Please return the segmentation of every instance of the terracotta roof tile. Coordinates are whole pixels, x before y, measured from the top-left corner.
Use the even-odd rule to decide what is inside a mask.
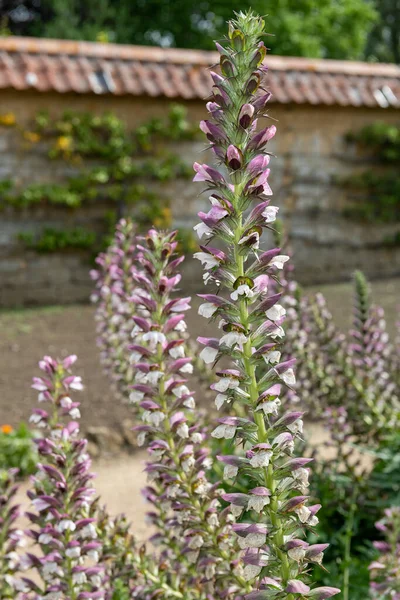
[[[162,97],[181,99],[204,99],[210,94],[211,82],[208,68],[219,60],[216,52],[69,41],[14,37],[0,38],[0,89],[11,88],[18,90],[34,89],[41,92],[54,91],[60,93],[72,92],[79,94],[105,94]],[[396,65],[272,56],[268,56],[266,61],[270,69],[263,85],[273,93],[272,102],[321,105],[338,104],[342,106],[400,107],[400,67]]]

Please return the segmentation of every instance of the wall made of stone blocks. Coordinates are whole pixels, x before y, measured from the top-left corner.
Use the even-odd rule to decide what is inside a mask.
[[[270,114],[278,123],[278,132],[269,149],[277,156],[271,162],[270,184],[274,192],[272,202],[280,206],[280,213],[290,237],[297,277],[304,284],[332,282],[348,279],[355,268],[360,268],[371,278],[400,276],[400,247],[386,245],[385,241],[400,230],[400,224],[378,225],[353,222],[342,215],[349,198],[340,183],[340,179],[376,166],[367,156],[360,155],[357,147],[346,142],[345,135],[377,120],[399,123],[399,112],[394,110],[332,107],[280,106],[271,104]],[[57,304],[86,301],[90,294],[90,252],[71,251],[54,254],[40,254],[26,249],[17,239],[18,233],[31,231],[38,233],[46,227],[84,227],[100,235],[104,232],[106,212],[115,206],[111,203],[103,202],[74,210],[43,207],[23,210],[8,207],[0,215],[0,306],[6,307],[36,304]],[[53,115],[68,109],[97,112],[112,111],[133,126],[153,115],[161,116],[167,112],[168,102],[163,99],[102,98],[82,96],[12,92],[2,91],[0,95],[0,113],[12,111],[20,122],[26,125],[39,109],[52,108]],[[22,187],[30,183],[60,181],[73,172],[65,163],[49,162],[44,148],[39,144],[26,153],[13,129],[0,128],[0,179],[14,178]],[[201,194],[201,186],[185,179],[151,186],[160,196],[171,198],[174,226],[191,227],[195,224],[197,212],[207,208],[207,194]],[[195,160],[206,160],[205,145],[202,141],[170,145],[189,165]],[[200,271],[197,264],[187,261],[184,266],[184,280],[186,287],[199,289]],[[203,103],[198,102],[186,103],[191,118],[196,121],[204,115]]]

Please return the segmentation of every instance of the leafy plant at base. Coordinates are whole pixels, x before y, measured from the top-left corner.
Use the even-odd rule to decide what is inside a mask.
[[[0,469],[4,469],[17,468],[19,477],[24,477],[35,472],[38,458],[37,452],[33,440],[32,433],[29,428],[25,423],[21,423],[15,430],[10,426],[4,426],[0,427]]]

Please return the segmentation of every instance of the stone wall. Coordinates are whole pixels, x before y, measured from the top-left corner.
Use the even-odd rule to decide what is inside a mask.
[[[400,248],[387,246],[382,242],[400,229],[400,224],[381,226],[356,223],[343,217],[343,210],[348,201],[346,191],[338,183],[342,177],[374,167],[372,160],[358,154],[357,148],[345,142],[345,134],[377,120],[398,123],[399,113],[393,110],[354,108],[271,105],[270,115],[278,120],[278,132],[269,149],[277,155],[271,164],[270,182],[290,236],[297,276],[302,283],[332,282],[349,278],[354,268],[362,268],[370,278],[400,275]],[[88,253],[71,251],[46,255],[26,250],[16,236],[23,231],[40,231],[47,227],[84,227],[100,234],[104,227],[104,215],[111,207],[104,203],[73,210],[63,208],[19,210],[8,208],[0,214],[0,307],[87,301],[91,288],[89,277],[90,259]],[[0,95],[0,113],[12,111],[21,124],[28,123],[37,110],[54,107],[53,114],[60,113],[67,108],[97,112],[113,111],[132,126],[153,115],[164,115],[167,109],[167,100],[98,97],[12,92],[2,91]],[[34,182],[47,182],[61,180],[66,174],[66,164],[48,161],[40,144],[28,153],[22,150],[14,130],[0,128],[0,180],[12,177],[24,185]],[[154,188],[172,199],[174,226],[192,227],[196,220],[196,213],[207,205],[207,195],[199,195],[200,186],[187,181],[176,181]],[[203,156],[204,142],[197,141],[173,147],[188,164]],[[196,286],[199,270],[190,262],[185,265],[185,280],[188,287]],[[197,120],[203,116],[203,106],[200,102],[187,103],[191,119]]]

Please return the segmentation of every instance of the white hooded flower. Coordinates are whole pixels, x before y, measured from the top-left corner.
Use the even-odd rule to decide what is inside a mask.
[[[290,432],[294,434],[303,433],[303,426],[304,424],[302,419],[297,419],[296,421],[288,425],[287,426]]]
[[[283,338],[285,335],[284,329],[280,326],[276,325],[269,333],[270,337],[273,339],[279,338]]]
[[[252,290],[248,285],[244,284],[240,285],[239,285],[237,289],[232,292],[230,296],[232,300],[237,301],[240,295],[246,298],[250,298],[254,296],[254,292]]]
[[[76,407],[69,411],[69,414],[72,419],[79,419],[81,416],[80,410]]]
[[[187,424],[188,423],[183,423],[178,426],[177,431],[178,436],[184,439],[189,437],[189,428]]]
[[[267,223],[271,223],[275,221],[276,220],[276,216],[279,210],[279,207],[273,206],[267,206],[263,212],[262,211],[262,215],[265,219],[266,224]]]
[[[181,385],[173,388],[173,394],[178,398],[180,398],[185,395],[189,395],[191,393],[190,392],[189,388],[185,385]]]
[[[159,371],[149,371],[149,372],[146,376],[145,381],[154,386],[158,383],[159,379],[163,377],[163,372]]]
[[[169,351],[169,355],[173,358],[175,359],[182,358],[185,356],[185,352],[183,344],[179,344],[179,345],[172,347]]]
[[[144,333],[142,337],[143,341],[147,341],[151,347],[155,348],[159,343],[163,345],[166,341],[166,337],[162,332],[156,331],[150,331],[145,333]]]
[[[294,510],[294,511],[298,516],[301,523],[306,523],[308,520],[311,514],[312,514],[308,507],[307,507],[303,505]]]
[[[211,229],[206,225],[202,222],[199,223],[193,227],[194,231],[196,231],[197,235],[200,240],[203,236],[208,237],[212,236],[212,229]]]
[[[130,357],[130,361],[132,364],[136,364],[141,359],[142,355],[142,354],[136,351],[135,351],[131,353]]]
[[[305,556],[305,550],[303,547],[299,546],[288,550],[288,556],[293,560],[297,562],[299,562],[303,560]]]
[[[185,408],[194,409],[195,407],[195,401],[193,397],[191,396],[190,396],[183,401],[183,406],[187,407]]]
[[[284,263],[288,261],[289,260],[289,256],[285,255],[279,255],[272,258],[273,259],[269,262],[269,266],[276,266],[277,269],[283,269],[284,265]]]
[[[92,523],[90,523],[81,529],[81,537],[84,539],[88,538],[93,539],[97,538],[97,533],[95,525]]]
[[[261,403],[257,408],[260,410],[263,410],[264,414],[267,415],[275,414],[276,415],[278,414],[278,410],[281,404],[280,398],[276,398],[276,399],[269,401]]]
[[[221,424],[220,424],[213,430],[211,434],[213,438],[220,439],[232,439],[235,435],[236,431],[236,427],[231,425]]]
[[[174,328],[175,331],[181,332],[185,332],[187,329],[187,325],[185,321],[183,320],[181,320]]]
[[[225,345],[231,348],[232,347],[237,344],[243,344],[247,342],[247,338],[242,332],[232,331],[231,331],[222,336],[219,343],[221,345]]]
[[[201,262],[205,269],[210,269],[214,267],[219,265],[219,263],[218,259],[211,254],[210,254],[203,252],[197,252],[192,256]]]
[[[182,366],[179,370],[179,372],[183,373],[192,374],[193,372],[193,367],[192,363],[186,363],[186,364]]]
[[[281,353],[277,350],[273,350],[263,355],[263,357],[266,363],[269,363],[274,364],[279,363],[281,357]]]
[[[257,565],[248,564],[244,567],[243,572],[243,576],[246,581],[249,581],[257,577],[260,573],[262,569],[262,567]]]
[[[81,554],[81,550],[79,546],[77,546],[75,547],[67,548],[66,551],[66,556],[70,558],[78,558]]]
[[[262,450],[260,451],[255,453],[253,457],[250,460],[251,467],[252,466],[256,468],[259,467],[268,467],[271,458],[273,453],[269,450]]]
[[[296,379],[294,371],[292,368],[290,368],[280,375],[280,377],[288,386],[293,385],[296,383]]]
[[[198,535],[194,535],[190,538],[188,546],[192,549],[197,549],[202,547],[204,543],[203,537],[201,535],[197,534]]]
[[[228,398],[229,397],[224,394],[218,393],[215,399],[215,404],[218,410],[222,407],[225,402],[226,402]]]
[[[38,540],[40,544],[48,544],[53,540],[53,536],[47,533],[43,533],[39,536]]]
[[[266,533],[250,533],[244,538],[238,537],[239,545],[242,549],[251,548],[259,548],[263,546],[266,542]]]
[[[192,469],[195,464],[195,459],[192,455],[182,461],[182,467],[184,472],[188,472]]]
[[[15,569],[17,566],[19,562],[19,556],[17,552],[13,551],[8,553],[7,553],[5,557],[7,558],[8,562],[8,567],[11,569]]]
[[[235,478],[238,472],[238,467],[234,465],[226,464],[224,468],[224,478],[227,479],[231,479]]]
[[[213,389],[219,392],[225,392],[229,389],[233,389],[238,388],[240,383],[237,379],[229,377],[222,377],[214,384],[214,388]]]
[[[209,364],[213,363],[217,355],[219,350],[207,346],[205,347],[204,347],[200,354],[200,358],[207,364]]]
[[[280,305],[279,304],[275,304],[270,308],[265,313],[268,319],[272,321],[276,321],[279,320],[284,317],[286,313],[286,309]]]
[[[75,524],[72,520],[68,519],[62,519],[55,527],[57,531],[61,532],[69,530],[69,531],[73,531],[77,528]]]
[[[134,390],[129,394],[129,402],[134,404],[138,403],[142,401],[144,397],[144,393],[140,391]]]
[[[72,574],[72,579],[73,583],[78,584],[82,584],[86,582],[87,580],[87,578],[85,572],[81,571]]]
[[[198,314],[206,318],[211,318],[218,309],[218,307],[213,304],[209,302],[208,302],[201,304],[198,309]]]
[[[62,398],[60,402],[61,407],[68,410],[71,406],[72,404],[72,400],[70,397],[66,396]]]
[[[144,411],[142,417],[144,421],[157,427],[165,418],[165,414],[163,412],[156,410],[152,411]]]
[[[255,494],[250,497],[249,502],[248,500],[247,510],[251,510],[252,509],[259,513],[263,510],[264,507],[270,503],[270,498],[267,496],[263,496],[255,495]]]

